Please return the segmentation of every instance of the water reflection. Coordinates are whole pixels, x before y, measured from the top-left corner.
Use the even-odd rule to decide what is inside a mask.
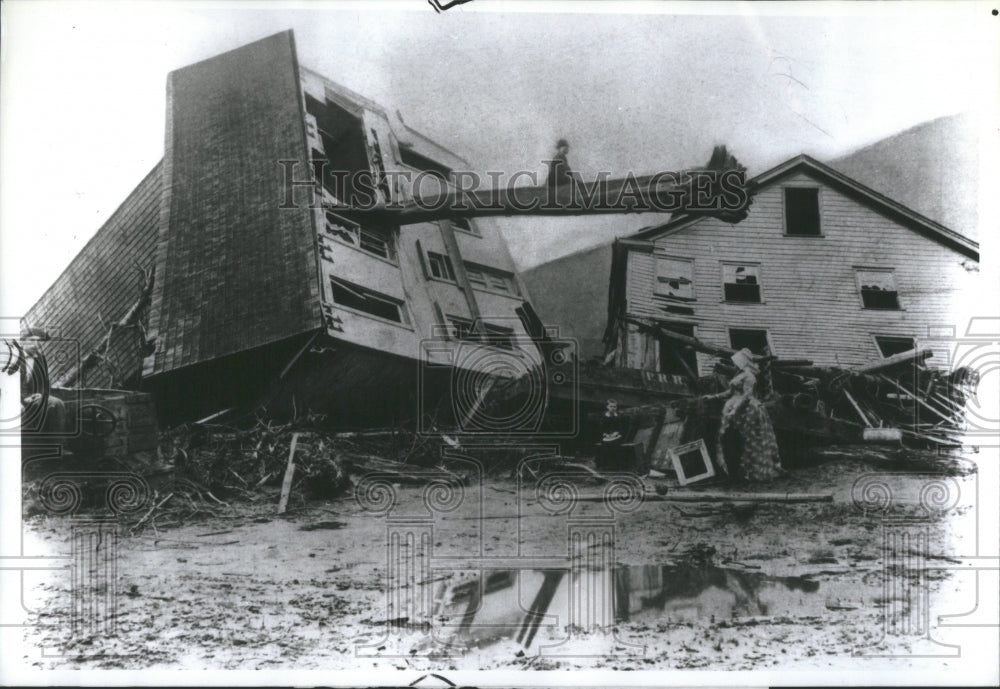
[[[819,583],[802,577],[773,577],[741,570],[691,565],[649,565],[591,569],[542,569],[461,571],[434,583],[432,628],[438,644],[482,645],[509,638],[528,649],[544,638],[553,639],[577,632],[610,632],[618,623],[704,623],[738,617],[803,614],[809,606],[808,600],[819,588]]]

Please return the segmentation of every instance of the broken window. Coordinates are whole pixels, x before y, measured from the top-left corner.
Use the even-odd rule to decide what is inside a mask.
[[[658,340],[659,352],[659,368],[660,372],[673,375],[679,375],[691,378],[697,378],[697,362],[696,353],[694,349],[677,340],[667,337],[660,336]],[[671,324],[660,322],[659,326],[662,330],[666,330],[690,337],[694,337],[694,326],[686,324]]]
[[[489,344],[507,349],[513,349],[514,345],[513,336],[515,331],[511,328],[487,323],[483,324],[485,335],[485,341]]]
[[[338,305],[391,321],[399,323],[409,323],[408,318],[402,301],[393,298],[336,278],[330,278],[333,301]]]
[[[328,99],[322,101],[306,93],[306,112],[314,118],[316,131],[323,150],[312,149],[314,160],[326,161],[322,166],[322,185],[336,199],[349,205],[370,205],[375,196],[368,147],[360,115],[353,113]],[[307,119],[307,126],[311,125],[311,121]]]
[[[755,265],[739,264],[723,264],[724,297],[727,302],[761,303],[761,292],[759,278],[759,267]]]
[[[395,239],[392,231],[384,228],[372,227],[365,227],[327,210],[325,214],[325,230],[328,235],[342,242],[360,249],[370,254],[395,262],[396,258]]]
[[[518,296],[519,291],[513,274],[493,268],[466,262],[465,269],[469,282],[474,286],[482,289],[495,291]]]
[[[880,352],[883,357],[888,357],[915,349],[915,340],[911,337],[889,336],[875,336],[876,343]]]
[[[757,355],[769,355],[771,352],[766,330],[758,329],[745,329],[729,328],[730,345],[732,349],[739,350],[745,348]]]
[[[863,307],[869,309],[898,310],[900,306],[894,280],[894,276],[892,270],[880,270],[858,269],[856,273],[862,299]]]
[[[411,149],[401,145],[399,149],[402,163],[407,166],[419,172],[428,172],[447,182],[451,178],[452,170],[448,167],[433,160]]]
[[[447,315],[450,336],[455,339],[467,341],[481,341],[487,344],[508,349],[514,349],[513,335],[514,329],[488,323],[482,323],[483,333],[482,339],[473,329],[473,323],[471,319],[459,316]]]
[[[681,300],[694,301],[693,276],[693,261],[689,259],[684,259],[662,256],[657,256],[656,261],[656,283],[653,290],[656,295]]]
[[[821,235],[819,208],[819,188],[787,187],[784,190],[785,218],[785,231],[787,235],[804,236],[817,236]]]
[[[435,278],[455,282],[456,279],[453,267],[449,256],[434,252],[428,252],[428,265],[431,275]]]

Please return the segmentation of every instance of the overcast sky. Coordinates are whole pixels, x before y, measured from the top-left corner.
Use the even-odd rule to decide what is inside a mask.
[[[586,176],[599,169],[640,174],[705,163],[714,144],[724,143],[754,174],[803,151],[826,160],[926,120],[961,111],[990,115],[997,95],[997,20],[986,3],[752,5],[622,3],[614,12],[593,13],[593,6],[564,3],[496,6],[479,1],[438,14],[423,0],[350,6],[300,2],[294,11],[263,2],[242,9],[234,3],[60,3],[23,0],[3,3],[0,88],[0,237],[3,314],[23,314],[162,155],[166,76],[169,71],[287,28],[294,29],[301,63],[391,109],[401,110],[407,123],[468,159],[476,170],[538,169],[559,136],[571,141],[570,164]],[[656,216],[505,220],[503,226],[516,261],[523,267],[652,223]],[[558,7],[589,9],[588,13],[552,12]]]

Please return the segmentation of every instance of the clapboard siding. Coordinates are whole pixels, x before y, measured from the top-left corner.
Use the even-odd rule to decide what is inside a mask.
[[[653,239],[656,252],[694,260],[694,317],[668,316],[654,296],[656,269],[655,253],[629,252],[627,268],[628,311],[636,315],[696,323],[698,336],[708,342],[729,347],[728,327],[766,329],[775,354],[782,357],[807,358],[824,365],[858,365],[881,357],[872,335],[926,336],[930,327],[947,324],[969,282],[963,255],[904,226],[802,172],[758,192],[748,218],[735,226],[708,218]],[[796,185],[819,185],[822,237],[790,237],[783,234],[783,187]],[[902,310],[896,311],[863,309],[854,268],[892,268]],[[728,304],[723,301],[722,262],[758,263],[763,304]],[[712,364],[708,357],[699,358],[703,372]]]
[[[138,267],[148,270],[154,266],[162,185],[161,166],[159,162],[97,232],[25,316],[27,326],[45,329],[53,338],[75,340],[77,344],[62,350],[59,344],[51,345],[52,356],[47,357],[52,380],[58,384],[74,372],[81,359],[103,343],[111,324],[125,315],[139,297],[142,284]],[[137,374],[143,363],[137,328],[118,330],[110,339],[107,355],[110,366],[102,365],[90,368],[76,384],[81,387],[102,387],[121,386],[123,381]],[[72,351],[72,357],[58,356]]]

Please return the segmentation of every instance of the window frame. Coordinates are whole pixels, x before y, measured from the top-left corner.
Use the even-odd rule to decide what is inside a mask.
[[[917,340],[916,336],[896,335],[872,334],[871,336],[877,351],[882,358],[887,359],[895,354],[885,354],[879,341],[886,338],[900,340],[905,339],[909,339],[912,345],[910,350],[900,350],[903,351],[909,351],[917,347]]]
[[[463,265],[469,282],[475,290],[491,293],[510,298],[522,299],[522,292],[517,282],[516,275],[512,273],[488,266],[467,261],[463,261]],[[504,280],[504,285],[510,289],[498,289],[491,284],[490,277]],[[481,284],[474,281],[475,274],[483,275]]]
[[[695,267],[695,259],[693,258],[672,255],[663,253],[654,253],[654,272],[653,293],[654,297],[660,298],[683,303],[692,303],[697,301],[697,295],[695,287],[694,273]],[[668,284],[665,280],[661,280],[660,271],[660,260],[666,260],[687,263],[690,268],[690,277],[678,276],[679,278],[689,280],[691,297],[684,297],[661,293],[658,289],[660,285],[664,285]]]
[[[862,310],[882,312],[905,311],[903,303],[900,297],[900,291],[897,284],[895,273],[895,268],[888,267],[854,266],[855,284]],[[861,273],[879,273],[888,274],[891,278],[893,288],[892,293],[895,295],[896,307],[886,307],[870,306],[865,303],[865,290],[863,289]]]
[[[428,250],[426,253],[428,274],[429,279],[442,281],[451,284],[457,284],[457,278],[453,264],[449,255],[442,253]],[[435,275],[435,266],[438,261],[443,269],[444,268],[443,272],[448,274],[444,276]]]
[[[777,356],[770,335],[769,329],[765,328],[744,326],[727,326],[726,330],[729,346],[733,349],[739,349],[733,344],[732,333],[734,330],[741,331],[759,331],[764,333],[764,335],[768,350],[771,356]]]
[[[765,303],[763,287],[761,275],[762,271],[762,265],[758,262],[720,261],[722,293],[722,302],[729,304],[761,304]],[[756,285],[757,289],[757,299],[753,301],[743,300],[729,299],[726,290],[726,285],[730,284],[737,285],[740,283],[730,283],[726,281],[726,273],[727,267],[736,267],[753,268],[755,272]]]
[[[821,210],[823,205],[823,185],[804,183],[794,183],[781,186],[782,231],[784,237],[805,238],[822,238],[826,236],[824,230],[824,224]],[[804,233],[789,233],[789,226],[787,192],[790,189],[798,190],[807,189],[816,190],[818,232],[806,234]]]
[[[333,307],[358,315],[409,330],[413,330],[412,320],[405,301],[335,276],[329,275],[330,287],[330,302]],[[396,307],[400,317],[398,321],[351,306],[336,302],[334,286],[338,282],[341,289],[351,292],[356,292],[366,299],[373,299],[391,304]]]
[[[323,235],[342,245],[346,246],[394,266],[399,267],[399,252],[395,232],[389,228],[366,228],[359,223],[352,221],[329,210],[323,210]],[[370,237],[374,235],[376,239],[385,243],[387,251],[386,257],[361,246],[365,233]],[[333,223],[328,216],[332,216],[337,219],[337,224],[345,228],[349,233],[353,232],[356,238],[356,243],[348,241],[339,233],[328,229]],[[385,238],[379,237],[377,233],[385,233]]]

